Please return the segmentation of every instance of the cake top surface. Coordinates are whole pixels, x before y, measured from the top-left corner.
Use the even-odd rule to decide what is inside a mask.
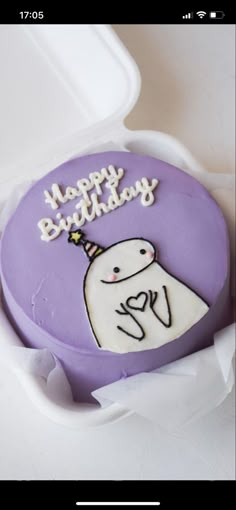
[[[6,286],[16,303],[28,318],[59,341],[74,347],[94,353],[98,348],[87,316],[84,300],[84,280],[90,263],[104,251],[113,245],[121,246],[123,241],[133,239],[143,239],[146,244],[140,249],[155,254],[156,259],[176,278],[182,281],[211,306],[215,301],[225,282],[228,262],[228,242],[226,226],[221,210],[202,185],[184,172],[160,160],[127,152],[106,152],[81,157],[62,164],[33,185],[23,198],[5,228],[1,243],[1,275]],[[127,252],[123,278],[135,271],[139,271],[142,263]],[[118,271],[107,273],[102,264],[97,264],[102,278],[112,284],[122,276]],[[80,245],[80,234],[83,238],[83,246]],[[120,269],[118,263],[113,268]],[[99,300],[99,285],[97,289]]]

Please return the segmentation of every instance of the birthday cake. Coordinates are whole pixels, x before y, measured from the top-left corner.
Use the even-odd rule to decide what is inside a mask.
[[[12,324],[25,345],[36,348],[48,348],[60,361],[70,382],[75,400],[87,402],[94,401],[90,393],[99,387],[135,374],[152,370],[210,345],[216,331],[228,324],[230,315],[229,266],[229,245],[226,225],[221,210],[207,191],[199,182],[184,172],[160,160],[127,152],[105,152],[81,157],[64,163],[33,185],[20,202],[4,230],[1,241],[1,257],[0,261],[4,308]]]

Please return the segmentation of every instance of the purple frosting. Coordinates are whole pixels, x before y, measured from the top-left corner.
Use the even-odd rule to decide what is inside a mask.
[[[142,371],[148,371],[209,345],[212,341],[214,332],[226,325],[229,319],[229,251],[227,229],[221,210],[202,185],[182,171],[157,159],[125,152],[105,152],[75,159],[62,165],[37,182],[24,197],[6,226],[1,243],[1,273],[5,307],[10,319],[26,345],[39,348],[47,347],[61,360],[72,386],[75,400],[89,401],[91,391],[103,385]],[[67,242],[68,234],[63,231],[59,237],[48,243],[41,240],[37,222],[44,217],[56,218],[56,213],[61,212],[65,217],[73,214],[78,199],[72,200],[55,210],[45,203],[44,190],[50,190],[53,183],[58,183],[63,190],[68,186],[76,186],[77,179],[88,178],[89,174],[111,165],[124,168],[125,174],[119,185],[119,190],[132,185],[143,177],[159,179],[159,185],[154,191],[155,200],[152,206],[142,207],[139,196],[115,210],[82,226],[87,238],[105,247],[127,238],[142,237],[149,240],[156,248],[159,261],[171,273],[196,291],[210,306],[210,310],[200,321],[181,337],[157,349],[127,354],[118,354],[98,349],[87,317],[83,294],[83,280],[89,264],[83,250]],[[99,199],[106,202],[105,192]]]

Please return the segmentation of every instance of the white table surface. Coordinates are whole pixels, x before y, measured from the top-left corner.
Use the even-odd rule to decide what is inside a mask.
[[[223,404],[210,414],[186,429],[178,436],[171,436],[139,416],[132,416],[112,425],[81,431],[64,428],[49,421],[34,408],[14,376],[1,365],[0,378],[0,479],[139,479],[234,479],[234,395],[230,395]],[[141,71],[143,80],[140,100],[126,121],[129,128],[136,129],[155,129],[165,131],[177,137],[186,144],[197,158],[211,171],[234,172],[234,26],[146,26],[115,25],[115,29],[135,59]]]

